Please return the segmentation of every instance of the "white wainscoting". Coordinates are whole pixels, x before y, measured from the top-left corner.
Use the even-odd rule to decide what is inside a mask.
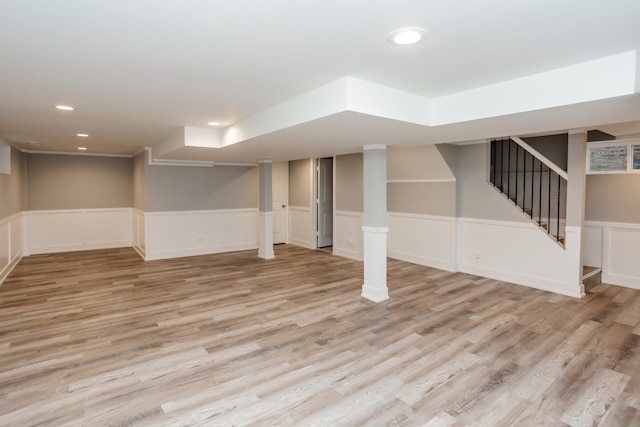
[[[362,261],[364,257],[363,244],[362,218],[363,214],[359,212],[341,211],[334,211],[333,221],[334,219],[333,250],[333,254],[356,260]]]
[[[589,230],[585,239],[584,260],[585,265],[590,265],[602,268],[601,281],[605,283],[640,289],[640,224],[586,221],[585,229]],[[601,264],[597,265],[599,259]]]
[[[22,212],[0,220],[0,285],[23,256],[23,239],[22,234],[23,224]]]
[[[580,251],[580,230],[567,227],[567,244],[565,250],[533,224],[524,223],[461,218],[458,220],[459,226],[458,270],[462,272],[545,290],[574,297],[582,297],[583,290],[580,285],[579,257]]]
[[[584,266],[588,266],[602,268],[603,264],[603,225],[594,224],[586,221],[584,229],[583,261]]]
[[[258,210],[254,208],[248,209],[237,209],[161,212],[145,213],[144,218],[144,231],[142,237],[138,237],[140,242],[146,241],[143,252],[146,260],[151,260],[245,250],[258,249]],[[138,226],[138,232],[142,233],[143,226]]]
[[[83,209],[65,210],[31,211],[25,213],[28,233],[28,250],[30,254],[36,254],[83,250],[125,247],[132,246],[132,208],[114,208],[112,209]]]
[[[145,259],[146,245],[146,227],[145,214],[141,211],[133,208],[132,213],[132,245],[133,247],[143,259]]]
[[[457,229],[456,218],[448,217],[389,212],[388,217],[389,232],[388,237],[388,257],[417,264],[449,271],[456,271],[456,233]]]
[[[313,218],[311,209],[306,207],[289,206],[288,210],[289,218],[289,243],[308,248],[315,248],[313,237]]]

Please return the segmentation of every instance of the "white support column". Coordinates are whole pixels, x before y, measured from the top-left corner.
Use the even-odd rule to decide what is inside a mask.
[[[272,199],[272,164],[271,160],[259,160],[259,232],[258,241],[259,245],[258,258],[271,259],[275,257],[273,249],[273,222]]]
[[[382,145],[365,146],[363,151],[364,205],[363,230],[364,238],[364,283],[362,287],[362,296],[374,302],[380,302],[388,299],[387,276],[387,236],[388,232],[387,221],[387,198],[386,194],[387,182],[387,171],[386,146]]]
[[[565,247],[571,261],[567,267],[571,269],[572,281],[579,290],[578,293],[583,296],[586,294],[582,280],[583,269],[582,260],[582,239],[584,227],[585,210],[586,168],[586,154],[587,134],[585,130],[569,131],[568,140],[568,158],[567,171],[568,175],[567,186],[566,231]]]

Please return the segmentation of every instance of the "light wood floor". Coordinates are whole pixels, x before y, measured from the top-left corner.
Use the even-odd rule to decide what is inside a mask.
[[[0,288],[0,426],[99,426],[333,425],[482,426],[577,425],[640,426],[640,291],[597,284],[583,301],[469,275],[451,273],[389,260],[390,301],[375,304],[361,298],[362,264],[323,252],[284,245],[276,247],[276,260],[258,260],[254,251],[149,262],[145,263],[130,249],[81,252],[24,258]]]

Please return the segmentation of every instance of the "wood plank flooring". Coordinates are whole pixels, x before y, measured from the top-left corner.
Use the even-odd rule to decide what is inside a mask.
[[[548,426],[640,426],[640,291],[599,284],[581,300],[464,274],[455,274],[392,260],[388,264],[389,301],[376,304],[361,298],[362,263],[285,244],[275,248],[276,260],[259,260],[255,251],[145,262],[130,248],[24,257],[0,289],[0,426],[250,426],[275,425],[316,426]]]

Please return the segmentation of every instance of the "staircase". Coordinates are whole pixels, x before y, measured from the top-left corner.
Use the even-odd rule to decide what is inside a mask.
[[[567,173],[518,137],[491,141],[489,182],[551,238],[557,243],[564,248],[565,244],[565,238],[567,187]]]

